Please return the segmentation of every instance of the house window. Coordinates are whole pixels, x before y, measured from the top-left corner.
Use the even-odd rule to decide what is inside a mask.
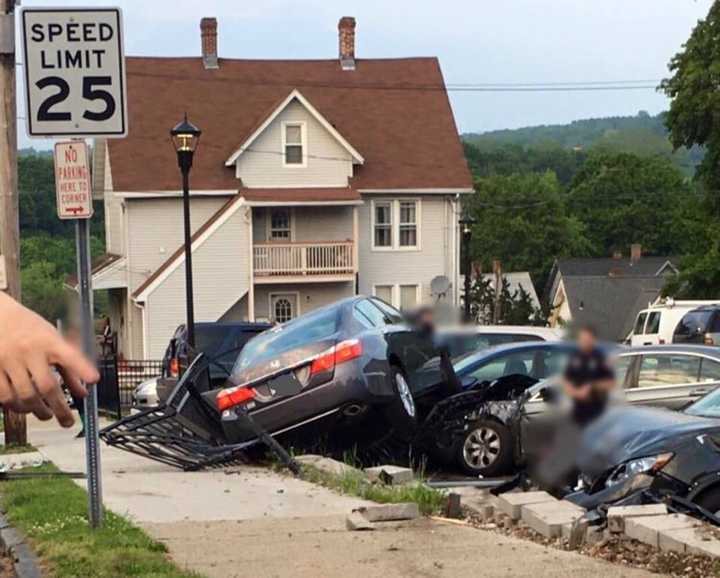
[[[297,304],[298,296],[295,294],[271,294],[270,297],[271,311],[270,311],[273,321],[277,323],[284,323],[291,320],[297,316]]]
[[[373,201],[372,208],[373,248],[377,250],[411,250],[420,248],[420,200],[415,200]]]
[[[284,161],[285,165],[298,166],[303,166],[305,161],[304,146],[304,126],[301,124],[291,124],[289,123],[284,125]]]
[[[401,247],[417,247],[417,201],[401,201],[399,204],[400,219],[399,220],[399,243]]]
[[[417,307],[419,303],[418,297],[419,289],[419,285],[400,285],[400,309],[404,311],[411,310]]]
[[[393,304],[393,285],[377,285],[374,289],[374,294],[375,296],[389,304]]]
[[[386,202],[376,202],[374,205],[374,245],[377,247],[392,247],[392,203],[388,201]]]
[[[270,213],[269,239],[272,241],[291,241],[291,214],[289,208],[273,208]]]

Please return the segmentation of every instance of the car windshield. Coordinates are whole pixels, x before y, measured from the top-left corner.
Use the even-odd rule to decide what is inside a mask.
[[[713,313],[712,311],[693,311],[686,314],[675,329],[675,335],[691,335],[695,333],[701,333],[705,332],[710,321]]]
[[[320,310],[305,315],[295,320],[267,331],[249,341],[238,358],[233,370],[233,374],[271,358],[275,357],[279,354],[309,343],[329,338],[338,331],[338,308]]]
[[[720,389],[716,389],[716,390],[702,398],[687,408],[686,408],[684,412],[691,415],[720,418]]]

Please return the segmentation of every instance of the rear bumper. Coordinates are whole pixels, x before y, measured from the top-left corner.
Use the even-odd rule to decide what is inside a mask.
[[[253,401],[246,407],[255,422],[271,435],[293,430],[311,422],[338,414],[345,408],[354,404],[369,406],[387,403],[391,398],[378,391],[365,377],[359,363],[351,362],[337,368],[332,380],[304,391],[296,395],[262,406],[254,405]],[[240,412],[236,408],[224,411],[221,417],[222,428],[228,440],[234,443],[245,441],[255,436]]]

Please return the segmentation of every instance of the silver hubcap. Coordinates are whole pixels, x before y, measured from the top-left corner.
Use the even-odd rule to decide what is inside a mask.
[[[498,435],[493,429],[482,427],[471,431],[467,436],[463,448],[463,454],[466,463],[474,468],[487,468],[496,461],[500,453],[501,445],[500,439]]]
[[[395,377],[397,388],[403,406],[408,415],[415,418],[415,403],[405,378],[398,372]]]

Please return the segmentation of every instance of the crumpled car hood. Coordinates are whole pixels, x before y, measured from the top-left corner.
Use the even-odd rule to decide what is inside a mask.
[[[660,409],[632,407],[623,406],[609,409],[606,414],[590,425],[584,433],[578,456],[578,467],[585,474],[593,478],[626,461],[672,450],[675,446],[688,437],[713,431],[720,432],[720,420],[713,420]]]

